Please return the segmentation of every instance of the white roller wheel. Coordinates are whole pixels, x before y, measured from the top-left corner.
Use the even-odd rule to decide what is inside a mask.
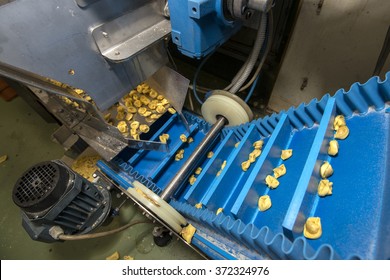
[[[172,217],[164,208],[160,207],[159,207],[150,201],[141,194],[136,191],[135,188],[129,188],[127,190],[131,196],[141,203],[142,204],[148,209],[152,211],[157,217],[166,223],[169,227],[175,231],[175,232],[180,233],[182,229],[181,225],[174,219]]]
[[[134,181],[133,184],[134,187],[139,189],[157,203],[166,211],[172,216],[172,218],[176,220],[179,224],[184,226],[188,223],[186,219],[177,211],[169,204],[152,191],[149,189],[144,185],[138,181]]]
[[[206,100],[202,106],[201,110],[203,116],[206,121],[213,124],[217,121],[218,116],[223,116],[229,121],[228,126],[236,126],[251,121],[253,118],[253,114],[251,110],[247,104],[241,99],[237,96],[225,91],[221,91],[217,90]]]

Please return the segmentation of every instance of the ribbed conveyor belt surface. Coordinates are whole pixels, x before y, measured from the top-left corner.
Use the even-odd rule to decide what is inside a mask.
[[[210,149],[215,154],[210,158],[204,157],[198,164],[202,169],[194,184],[187,183],[178,190],[170,204],[186,217],[198,230],[192,242],[212,258],[330,259],[390,259],[390,116],[390,72],[382,82],[375,76],[364,84],[355,83],[348,92],[339,89],[333,97],[326,95],[319,101],[315,99],[309,103],[233,128],[226,127]],[[99,167],[110,177],[125,188],[131,187],[126,178],[134,178],[142,182],[157,194],[161,192],[208,131],[210,125],[194,115],[185,113],[191,127],[188,133],[176,115],[172,115],[163,125],[157,128],[151,139],[156,140],[163,133],[169,133],[169,154],[152,151],[139,151],[118,157],[109,164],[100,161]],[[333,123],[335,116],[340,114],[344,115],[351,134],[344,140],[339,140],[339,154],[333,158],[327,152],[329,141],[334,138]],[[333,194],[325,197],[318,197],[317,188],[320,179],[319,170],[323,161],[329,161],[335,172],[329,179],[333,184]],[[304,237],[302,231],[306,219],[313,216],[320,217],[323,233],[319,239],[312,240]],[[242,170],[241,164],[253,149],[252,144],[259,139],[264,140],[262,153],[246,172]],[[269,189],[265,183],[265,176],[273,174],[273,169],[283,163],[288,172],[279,179],[280,185],[275,189]],[[258,197],[269,194],[273,206],[265,212],[258,211]],[[293,156],[284,162],[280,157],[282,149],[293,149]],[[194,143],[183,143],[179,137],[183,133],[188,137],[193,137]],[[179,149],[184,149],[184,159],[175,162],[175,155]],[[217,215],[216,210],[223,207],[223,212]],[[194,206],[202,202],[201,210]],[[225,168],[220,169],[225,160]]]

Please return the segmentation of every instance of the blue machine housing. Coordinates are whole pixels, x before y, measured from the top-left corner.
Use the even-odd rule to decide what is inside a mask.
[[[194,58],[200,58],[205,56],[210,53],[225,42],[229,38],[241,27],[241,23],[236,21],[227,21],[224,16],[223,11],[223,0],[170,0],[169,3],[171,26],[172,26],[172,40],[177,46],[179,50],[185,55]]]
[[[225,128],[211,148],[214,153],[213,158],[206,158],[198,165],[203,168],[193,185],[186,181],[170,203],[198,229],[191,242],[212,258],[219,259],[390,259],[390,137],[390,72],[384,81],[374,77],[364,84],[355,83],[347,93],[342,88],[334,96],[326,95],[319,101],[315,99],[308,103],[234,128]],[[132,187],[131,180],[139,180],[158,194],[163,190],[208,131],[211,126],[191,113],[185,113],[190,125],[190,132],[186,131],[176,114],[171,116],[165,124],[157,128],[151,140],[157,140],[162,133],[169,133],[169,154],[146,150],[135,151],[131,158],[118,157],[110,163],[98,162],[99,168],[125,189]],[[339,153],[334,158],[327,154],[328,143],[334,138],[333,123],[335,116],[340,114],[344,115],[351,134],[344,140],[339,140]],[[329,179],[333,184],[333,194],[325,197],[318,196],[317,187],[320,180],[319,170],[323,161],[329,161],[335,172]],[[323,233],[319,239],[311,240],[304,237],[302,231],[306,219],[313,216],[320,217]],[[253,150],[252,143],[260,139],[264,140],[262,153],[245,173],[240,164],[248,158],[248,154]],[[288,173],[279,178],[280,186],[270,190],[263,179],[273,173],[272,169],[284,163]],[[263,213],[258,210],[257,200],[266,193],[271,197],[272,207]],[[293,156],[285,161],[280,159],[281,149],[293,149]],[[175,161],[175,153],[181,149],[185,149],[183,161]],[[182,142],[179,137],[182,133],[194,139],[192,144]],[[217,177],[222,164],[226,159],[226,165]],[[203,203],[201,210],[194,206],[198,203]],[[223,208],[223,213],[216,214],[217,208]]]

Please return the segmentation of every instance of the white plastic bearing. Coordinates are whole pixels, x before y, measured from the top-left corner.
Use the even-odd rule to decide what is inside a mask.
[[[214,124],[217,120],[218,116],[224,116],[228,121],[228,126],[236,126],[251,121],[253,118],[253,114],[251,110],[247,104],[241,99],[237,96],[225,91],[217,90],[204,102],[201,109],[204,119],[208,122]]]
[[[152,212],[160,219],[172,228],[175,232],[180,233],[183,225],[184,227],[187,223],[186,219],[179,213],[170,205],[149,189],[137,180],[133,183],[134,188],[127,189],[130,195],[138,201],[144,206]],[[136,191],[136,187],[137,188],[142,191],[148,198],[147,198],[140,193]],[[152,199],[155,203],[151,202]]]

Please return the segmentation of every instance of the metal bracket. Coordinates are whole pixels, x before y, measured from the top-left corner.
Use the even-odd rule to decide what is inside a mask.
[[[190,81],[186,78],[175,71],[165,66],[164,66],[153,75],[146,81],[150,86],[165,96],[173,106],[179,114],[179,115],[188,132],[189,130],[189,125],[182,112],[182,110],[186,97]]]
[[[115,62],[119,62],[131,58],[145,49],[149,46],[161,40],[170,34],[171,30],[171,26],[170,21],[163,16],[159,10],[161,6],[156,2],[152,2],[113,20],[98,27],[93,30],[92,35],[102,55],[109,60]]]

